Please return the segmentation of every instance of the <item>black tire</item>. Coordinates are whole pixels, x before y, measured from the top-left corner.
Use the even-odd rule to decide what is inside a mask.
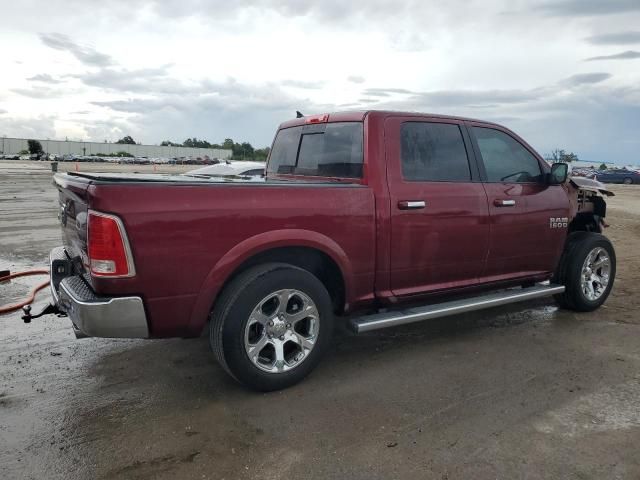
[[[324,285],[310,272],[288,264],[278,263],[269,263],[253,267],[237,276],[224,290],[218,299],[211,315],[210,330],[210,345],[217,359],[226,371],[238,381],[249,388],[260,391],[271,391],[286,388],[299,382],[315,368],[330,344],[334,322],[331,298]],[[305,294],[315,303],[319,316],[319,327],[314,346],[299,365],[288,371],[277,373],[266,372],[257,367],[250,359],[245,348],[245,327],[254,308],[267,296],[282,289],[295,289]]]
[[[581,312],[588,312],[599,308],[606,300],[609,295],[614,283],[616,271],[616,260],[615,251],[609,239],[603,235],[592,232],[575,232],[570,235],[566,242],[564,251],[554,278],[553,282],[565,286],[565,292],[554,297],[560,307]],[[590,252],[599,247],[605,250],[610,260],[610,270],[606,287],[599,297],[594,300],[589,299],[583,291],[582,286],[582,269],[586,259]]]
[[[633,184],[633,179],[629,177],[625,177],[627,178],[624,178],[623,183],[627,185]]]

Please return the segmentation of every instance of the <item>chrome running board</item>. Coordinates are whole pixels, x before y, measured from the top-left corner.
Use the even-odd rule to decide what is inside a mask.
[[[565,292],[565,286],[551,284],[543,285],[539,284],[531,287],[506,290],[501,292],[441,303],[399,310],[388,311],[383,313],[372,314],[354,318],[350,320],[351,327],[355,333],[359,333],[416,322],[436,318],[474,311],[529,300]]]

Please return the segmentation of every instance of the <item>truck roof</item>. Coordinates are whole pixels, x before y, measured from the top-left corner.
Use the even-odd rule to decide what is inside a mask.
[[[363,121],[368,115],[372,115],[384,117],[389,116],[412,116],[426,118],[433,118],[463,121],[480,122],[485,124],[498,125],[496,123],[483,120],[465,117],[432,113],[403,111],[381,110],[364,110],[360,111],[341,111],[316,115],[309,115],[299,118],[291,119],[280,124],[279,128],[286,128],[303,125],[309,123],[322,123],[326,121],[333,122]],[[327,120],[323,119],[327,116]]]

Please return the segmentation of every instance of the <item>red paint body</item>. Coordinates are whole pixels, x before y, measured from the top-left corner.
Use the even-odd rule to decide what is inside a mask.
[[[82,256],[86,248],[83,220],[87,208],[120,216],[126,228],[137,273],[133,278],[89,278],[94,290],[101,295],[138,295],[143,297],[152,337],[200,335],[217,296],[236,268],[256,254],[280,247],[309,247],[325,253],[339,266],[345,283],[345,311],[457,291],[461,289],[513,284],[548,279],[557,265],[567,231],[549,228],[549,217],[569,217],[569,197],[562,185],[487,183],[478,178],[466,183],[432,182],[405,182],[401,175],[399,129],[404,120],[424,120],[498,128],[514,137],[533,152],[544,169],[549,170],[540,157],[514,133],[496,125],[450,117],[384,112],[330,114],[329,121],[364,121],[364,175],[355,183],[338,182],[334,179],[284,176],[261,183],[200,182],[159,175],[146,177],[144,183],[123,175],[56,175],[62,204],[69,204],[63,234],[68,252]],[[424,199],[427,208],[419,210],[400,210],[398,202]],[[515,199],[516,207],[508,209],[493,206],[496,199]],[[284,123],[280,128],[304,124],[304,118]]]

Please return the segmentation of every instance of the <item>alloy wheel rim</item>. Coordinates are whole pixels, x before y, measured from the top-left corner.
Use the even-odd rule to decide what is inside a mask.
[[[611,260],[607,251],[601,247],[597,247],[590,251],[584,261],[581,273],[581,289],[586,298],[591,301],[595,301],[602,297],[608,286],[611,270]]]
[[[253,309],[245,328],[244,343],[245,351],[251,363],[261,370],[270,373],[281,373],[289,371],[297,367],[308,358],[317,341],[319,330],[319,312],[313,300],[306,294],[296,289],[283,289],[271,293],[262,299]]]

